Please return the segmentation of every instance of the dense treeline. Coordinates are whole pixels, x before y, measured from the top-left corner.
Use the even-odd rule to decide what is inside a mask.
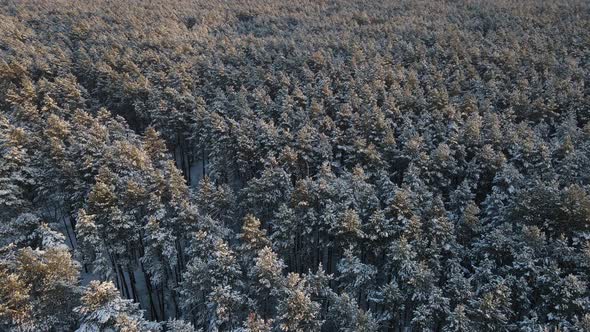
[[[456,331],[590,331],[590,3],[582,0],[557,1],[364,1],[342,0],[302,1],[150,1],[0,0],[0,330],[24,331]]]

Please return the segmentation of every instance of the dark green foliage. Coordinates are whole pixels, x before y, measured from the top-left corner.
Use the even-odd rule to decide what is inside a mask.
[[[81,325],[83,329],[202,331],[580,331],[590,330],[590,73],[590,2],[581,0],[549,1],[422,1],[228,1],[216,0],[96,1],[0,0],[0,330],[67,330]]]

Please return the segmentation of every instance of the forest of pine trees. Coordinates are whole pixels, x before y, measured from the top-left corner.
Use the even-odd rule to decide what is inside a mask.
[[[590,331],[590,0],[501,0],[243,0],[0,0],[0,331],[157,332],[313,332],[522,331],[527,332]]]

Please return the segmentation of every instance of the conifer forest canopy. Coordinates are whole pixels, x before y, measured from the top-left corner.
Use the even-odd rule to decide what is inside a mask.
[[[312,332],[523,331],[527,332],[590,331],[590,0],[238,0],[0,0],[0,331],[157,332]]]

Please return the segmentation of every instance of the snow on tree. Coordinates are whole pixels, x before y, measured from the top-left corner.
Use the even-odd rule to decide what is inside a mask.
[[[92,281],[85,290],[81,298],[81,305],[75,308],[75,312],[79,314],[81,318],[80,327],[75,331],[80,332],[102,331],[106,330],[135,332],[144,331],[161,331],[161,324],[146,321],[143,317],[143,313],[132,300],[121,299],[118,291],[112,282],[106,282]]]
[[[590,202],[590,129],[587,52],[588,1],[568,0],[566,6],[526,0],[514,5],[505,1],[469,3],[377,2],[343,1],[335,12],[330,6],[306,6],[290,1],[231,3],[215,0],[189,5],[183,1],[115,2],[44,2],[41,7],[29,0],[18,0],[0,9],[0,330],[74,330],[82,325],[89,330],[318,331],[409,330],[456,331],[580,331],[589,330]],[[94,279],[115,284],[98,286],[123,313],[113,312],[102,327],[91,311],[73,316],[72,307],[85,308],[78,281]],[[162,322],[160,328],[144,319]]]
[[[71,312],[78,301],[79,294],[78,285],[78,269],[77,262],[73,260],[67,248],[63,243],[62,236],[62,246],[48,246],[42,249],[33,250],[29,248],[17,249],[13,246],[3,247],[0,263],[0,275],[2,282],[0,289],[3,304],[0,307],[0,322],[3,326],[26,330],[33,330],[70,329],[77,323]]]

